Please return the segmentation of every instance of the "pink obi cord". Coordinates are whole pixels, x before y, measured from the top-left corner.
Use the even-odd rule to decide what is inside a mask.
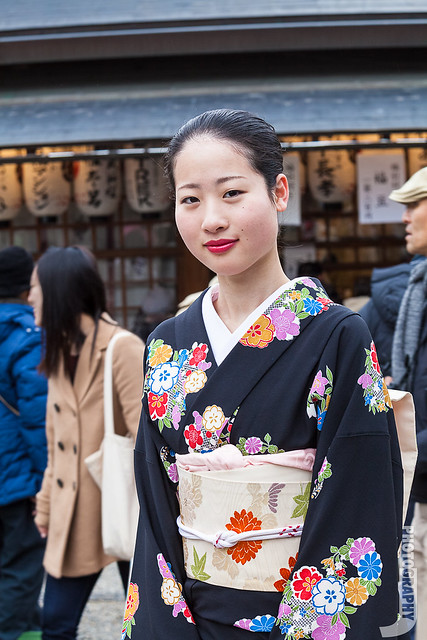
[[[215,471],[237,469],[249,466],[256,466],[264,464],[272,464],[276,465],[296,468],[311,472],[314,464],[316,449],[309,448],[273,454],[266,454],[244,455],[234,445],[228,444],[209,452],[203,453],[194,452],[186,454],[176,454],[176,458],[178,465],[187,471],[192,472]]]

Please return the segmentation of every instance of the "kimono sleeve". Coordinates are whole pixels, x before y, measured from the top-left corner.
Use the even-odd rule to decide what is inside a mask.
[[[373,341],[365,324],[358,315],[344,318],[333,331],[323,351],[308,394],[306,411],[317,422],[318,444],[310,495],[305,496],[307,512],[297,561],[285,586],[275,628],[271,631],[271,638],[282,637],[287,639],[308,638],[315,640],[378,640],[383,637],[405,638],[397,621],[399,608],[398,593],[398,549],[401,537],[403,474],[392,407],[379,365]]]
[[[135,450],[135,474],[140,506],[140,517],[132,572],[123,628],[122,638],[132,637],[132,640],[175,638],[185,638],[189,640],[197,640],[199,636],[188,606],[187,596],[183,591],[183,586],[186,575],[184,568],[182,542],[177,528],[176,519],[179,514],[179,508],[176,491],[178,486],[173,481],[173,467],[168,468],[161,456],[166,456],[168,449],[158,429],[150,420],[147,408],[143,403],[141,419]]]

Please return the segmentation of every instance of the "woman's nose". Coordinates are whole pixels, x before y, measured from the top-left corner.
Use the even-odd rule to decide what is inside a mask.
[[[207,203],[205,207],[205,212],[202,225],[204,230],[212,233],[225,228],[229,225],[226,217],[220,210],[220,208],[212,203],[211,204]]]

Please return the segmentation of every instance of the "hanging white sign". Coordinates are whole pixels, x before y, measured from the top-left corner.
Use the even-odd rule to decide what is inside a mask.
[[[278,216],[279,224],[285,226],[301,226],[301,187],[300,183],[301,171],[301,160],[298,152],[289,152],[284,154],[283,159],[283,171],[288,180],[289,188],[289,198],[287,207],[285,211],[279,212]]]
[[[404,153],[399,150],[395,152],[381,153],[358,154],[357,159],[358,205],[359,224],[395,223],[401,221],[403,206],[389,199],[389,195],[392,190],[400,188],[406,179]]]

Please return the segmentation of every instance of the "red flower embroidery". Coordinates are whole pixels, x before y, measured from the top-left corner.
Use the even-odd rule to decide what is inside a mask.
[[[280,568],[280,574],[283,579],[275,582],[274,586],[278,592],[283,592],[287,582],[288,582],[291,573],[296,563],[297,558],[299,553],[297,553],[295,558],[291,556],[288,561],[289,568]]]
[[[202,344],[202,345],[195,348],[193,352],[192,358],[188,361],[191,366],[197,366],[201,361],[205,360],[207,353],[206,355],[207,346],[206,344]]]
[[[166,392],[161,395],[157,395],[149,391],[148,396],[148,400],[150,416],[153,419],[158,418],[162,418],[165,414],[167,409],[168,395]]]
[[[373,367],[377,372],[377,373],[381,374],[381,371],[375,346],[374,342],[372,340],[370,347],[370,354],[371,360]]]
[[[240,513],[235,511],[233,516],[230,519],[230,523],[225,525],[228,530],[233,531],[237,533],[241,533],[245,531],[260,530],[261,528],[262,521],[256,518],[251,511],[247,512],[244,508]],[[236,563],[240,563],[243,565],[254,558],[262,546],[262,541],[256,540],[252,541],[245,541],[237,543],[235,546],[227,549],[227,554],[232,556],[232,558]]]
[[[322,311],[323,311],[327,310],[330,305],[332,304],[332,300],[328,298],[318,297],[315,299],[322,304]]]
[[[299,599],[307,601],[311,599],[311,592],[314,585],[322,579],[322,576],[315,567],[309,567],[305,566],[295,573],[292,583],[293,590]]]
[[[196,428],[194,424],[190,424],[184,431],[184,435],[188,445],[191,449],[195,449],[199,445],[203,445],[203,438],[200,432]]]

